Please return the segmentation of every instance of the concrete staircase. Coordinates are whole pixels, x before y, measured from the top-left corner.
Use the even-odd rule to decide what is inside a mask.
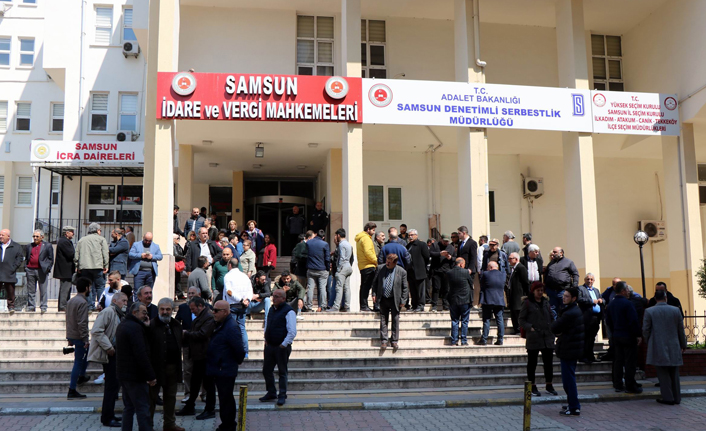
[[[304,320],[297,321],[298,333],[290,361],[290,391],[314,393],[325,391],[329,393],[356,391],[360,392],[521,385],[526,377],[526,352],[523,339],[516,335],[505,335],[504,346],[493,346],[497,329],[491,327],[489,346],[450,346],[450,320],[447,313],[402,313],[400,348],[380,350],[379,319],[375,313],[304,313]],[[73,355],[62,355],[62,347],[66,346],[64,314],[51,311],[45,314],[16,312],[12,317],[6,313],[0,314],[0,393],[0,397],[18,394],[50,394],[63,395],[67,390]],[[264,382],[261,374],[263,341],[262,336],[263,319],[261,314],[247,321],[250,355],[240,368],[238,384],[248,384],[250,391],[264,392]],[[610,380],[610,363],[597,363],[590,365],[579,364],[577,373],[579,382],[605,382]],[[479,339],[482,327],[479,312],[473,310],[469,327],[469,341]],[[100,393],[103,387],[89,382],[80,387],[81,392]],[[101,373],[100,367],[89,363],[89,376],[93,378]],[[555,358],[555,384],[560,382],[559,364]],[[541,360],[537,375],[538,383],[542,383]],[[49,303],[49,310],[56,310],[56,303]],[[91,314],[91,325],[97,314]]]

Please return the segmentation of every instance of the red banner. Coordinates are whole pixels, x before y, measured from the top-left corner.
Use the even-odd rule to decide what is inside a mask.
[[[225,74],[174,72],[160,72],[158,76],[157,107],[157,119],[272,121],[338,122],[347,123],[362,123],[362,78],[350,78],[318,76],[246,74]]]

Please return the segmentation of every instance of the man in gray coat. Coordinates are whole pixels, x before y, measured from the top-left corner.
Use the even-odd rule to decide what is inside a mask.
[[[396,254],[392,253],[387,255],[385,264],[378,266],[376,277],[373,284],[373,302],[380,308],[380,326],[381,348],[386,348],[388,343],[388,325],[391,313],[392,319],[392,328],[391,345],[393,349],[398,349],[399,329],[399,319],[400,311],[408,299],[409,291],[406,271],[397,264],[399,258]]]
[[[681,400],[680,389],[680,383],[678,367],[683,365],[682,352],[686,349],[687,345],[682,316],[679,308],[667,304],[667,296],[665,291],[655,291],[656,306],[647,309],[644,316],[643,327],[643,339],[648,343],[646,363],[656,366],[658,379],[660,384],[661,398],[656,399],[658,403],[670,405],[679,404]]]

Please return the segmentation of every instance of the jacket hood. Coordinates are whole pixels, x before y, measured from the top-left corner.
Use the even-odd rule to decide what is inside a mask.
[[[355,240],[356,242],[359,241],[366,236],[372,239],[364,230],[356,235]]]

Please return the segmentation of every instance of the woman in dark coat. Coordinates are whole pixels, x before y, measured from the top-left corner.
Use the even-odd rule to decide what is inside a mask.
[[[538,361],[538,356],[541,351],[543,362],[546,391],[553,395],[558,395],[552,385],[553,377],[553,359],[555,343],[555,337],[551,330],[551,324],[554,320],[548,299],[544,294],[544,283],[537,281],[532,284],[530,290],[530,296],[523,299],[519,316],[519,323],[526,335],[526,348],[528,353],[527,374],[528,380],[532,382],[532,395],[541,396],[535,383],[535,372]]]

